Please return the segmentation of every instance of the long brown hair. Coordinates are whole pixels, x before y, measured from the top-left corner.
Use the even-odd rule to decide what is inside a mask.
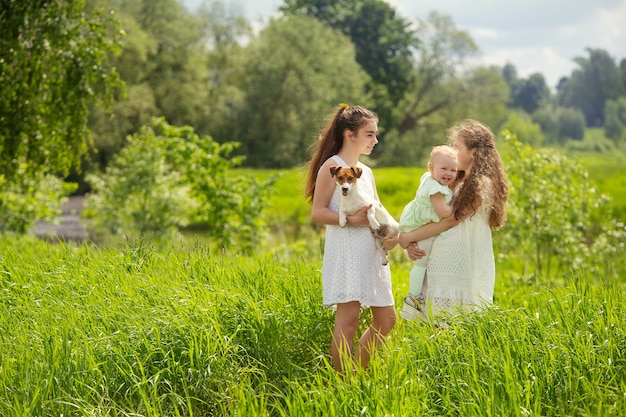
[[[458,219],[469,212],[473,214],[477,209],[481,200],[489,204],[489,224],[492,229],[498,229],[504,227],[506,202],[508,197],[508,187],[502,165],[501,159],[496,149],[494,136],[490,129],[478,121],[468,119],[448,130],[448,137],[451,143],[457,138],[462,140],[467,148],[474,151],[472,168],[467,178],[464,171],[459,171],[455,184],[461,184],[460,189],[454,198],[454,215]]]
[[[361,106],[349,106],[346,104],[341,104],[329,117],[328,122],[322,130],[317,141],[310,147],[313,153],[312,157],[306,166],[308,173],[305,188],[305,196],[310,202],[313,198],[318,171],[328,158],[338,153],[343,145],[345,129],[356,133],[356,132],[371,120],[378,121],[378,116],[373,112]]]

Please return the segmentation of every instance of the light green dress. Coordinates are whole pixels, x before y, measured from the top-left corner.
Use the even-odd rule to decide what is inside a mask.
[[[430,171],[426,171],[421,177],[419,186],[414,199],[407,204],[403,210],[400,218],[399,227],[400,232],[408,232],[431,222],[437,222],[441,220],[435,211],[432,204],[430,197],[435,194],[440,193],[444,195],[446,203],[449,204],[452,198],[453,194],[452,190],[447,186],[441,184],[431,177]]]

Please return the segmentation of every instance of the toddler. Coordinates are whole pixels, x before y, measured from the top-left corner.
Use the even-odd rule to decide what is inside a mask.
[[[457,154],[455,149],[446,145],[433,147],[430,155],[427,172],[422,175],[415,198],[405,206],[401,215],[399,226],[401,233],[408,232],[430,222],[437,222],[453,213],[450,203],[454,194],[448,185],[456,179],[457,173]],[[419,247],[426,252],[425,256],[415,261],[410,276],[409,294],[405,297],[404,304],[401,314],[402,318],[415,321],[417,313],[423,309],[417,300],[417,296],[421,293],[423,282],[427,267],[430,252],[434,236],[428,239],[419,242]]]

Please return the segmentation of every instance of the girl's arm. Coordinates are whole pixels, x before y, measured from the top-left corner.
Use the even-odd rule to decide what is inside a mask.
[[[457,220],[454,216],[449,216],[438,222],[432,222],[411,231],[410,232],[400,233],[399,238],[399,243],[404,249],[412,242],[417,242],[437,235],[459,224],[461,220]]]
[[[383,238],[383,242],[382,242],[384,250],[388,251],[392,249],[396,246],[398,245],[398,235],[388,235]],[[378,201],[380,202],[374,177],[372,174],[372,184],[374,192],[374,198]]]
[[[476,211],[470,208],[463,211],[460,218],[456,219],[454,215],[443,218],[438,222],[432,222],[406,233],[401,233],[399,237],[399,243],[404,249],[411,243],[430,238],[439,234],[457,225],[466,218],[472,215]],[[481,198],[477,197],[474,207],[479,207],[482,202]]]
[[[336,186],[336,183],[330,172],[330,168],[331,164],[327,162],[323,165],[318,174],[316,181],[315,190],[312,201],[311,219],[316,223],[330,225],[339,225],[339,216],[337,212],[332,211],[329,207],[330,201]],[[367,216],[367,211],[368,207],[366,206],[353,215],[347,216],[347,225],[370,225]]]
[[[445,199],[445,195],[441,193],[437,193],[430,196],[431,203],[437,215],[442,219],[447,217],[452,214],[452,206],[446,203]]]

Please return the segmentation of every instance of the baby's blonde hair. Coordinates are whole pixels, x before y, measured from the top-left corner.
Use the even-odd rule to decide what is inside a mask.
[[[452,158],[456,160],[457,160],[457,152],[455,149],[448,145],[440,145],[433,147],[428,160],[432,162],[434,156],[437,155],[444,155]]]

